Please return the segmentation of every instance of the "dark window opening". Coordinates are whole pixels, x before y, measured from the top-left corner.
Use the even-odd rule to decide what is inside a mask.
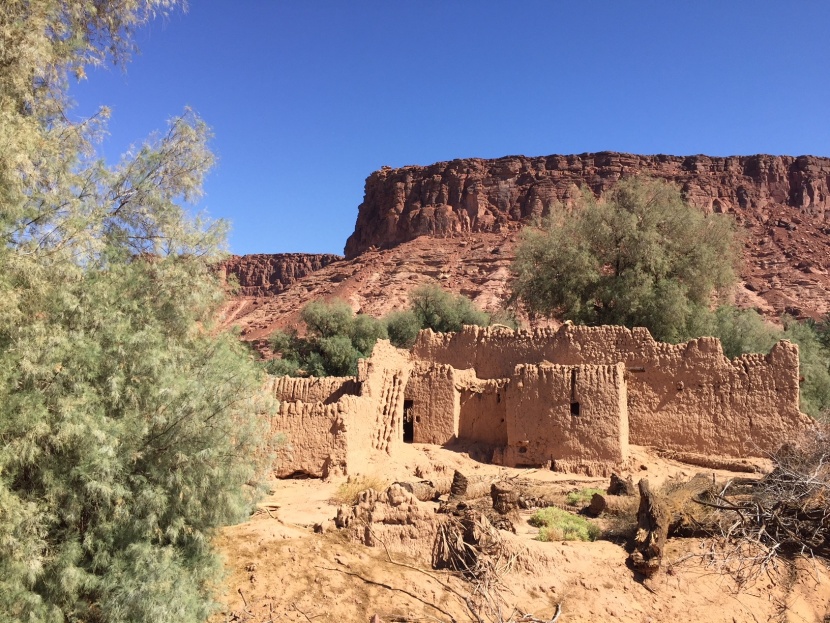
[[[413,405],[413,400],[405,400],[404,402],[403,433],[403,441],[406,443],[413,443],[414,439],[414,428]]]
[[[570,405],[570,412],[572,416],[579,416],[580,414],[580,403],[578,402],[571,402]]]

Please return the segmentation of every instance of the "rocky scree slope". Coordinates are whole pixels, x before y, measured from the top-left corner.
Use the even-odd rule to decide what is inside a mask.
[[[498,307],[498,297],[505,293],[517,232],[529,219],[542,215],[553,200],[569,204],[583,186],[600,196],[622,176],[647,175],[672,181],[680,187],[688,201],[705,211],[733,214],[744,233],[744,264],[736,303],[772,315],[818,316],[830,310],[830,159],[811,156],[649,156],[606,152],[590,154],[536,157],[510,156],[494,160],[462,159],[425,166],[385,167],[371,174],[366,181],[364,201],[359,207],[355,230],[346,243],[345,260],[319,261],[319,267],[274,290],[267,275],[269,255],[234,258],[234,274],[245,275],[242,293],[228,308],[227,322],[241,325],[248,339],[257,339],[275,327],[290,324],[303,304],[319,296],[346,298],[360,311],[378,314],[406,305],[406,292],[419,283],[436,278],[448,289],[465,294],[490,310]],[[289,254],[299,262],[303,254]],[[314,259],[302,266],[315,267]]]

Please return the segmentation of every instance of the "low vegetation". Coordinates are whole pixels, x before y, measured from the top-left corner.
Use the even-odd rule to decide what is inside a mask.
[[[420,330],[429,328],[437,332],[458,331],[465,325],[489,326],[493,316],[477,308],[469,298],[447,292],[436,285],[425,285],[417,288],[410,294],[410,307],[406,310],[392,313],[381,319],[363,314],[355,314],[346,302],[337,299],[329,302],[316,301],[308,304],[301,312],[301,319],[305,326],[305,333],[301,336],[297,330],[287,332],[277,331],[270,336],[271,349],[280,356],[266,363],[269,374],[299,376],[355,376],[359,359],[369,357],[378,339],[389,339],[393,345],[402,348],[410,348]],[[502,324],[515,323],[507,313],[496,317]]]
[[[528,521],[533,526],[539,528],[538,541],[569,541],[573,540],[586,541],[595,541],[601,533],[599,527],[583,517],[555,507],[549,507],[535,512]]]
[[[593,496],[596,494],[605,495],[605,491],[601,489],[591,488],[584,488],[577,491],[568,493],[566,497],[566,503],[572,506],[576,506],[588,504]]]
[[[364,491],[370,489],[380,492],[385,491],[392,482],[388,479],[378,475],[364,475],[351,478],[346,482],[341,484],[331,499],[332,503],[340,505],[352,505],[357,503],[359,494]]]

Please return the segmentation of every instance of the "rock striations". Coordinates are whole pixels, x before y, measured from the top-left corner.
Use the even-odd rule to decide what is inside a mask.
[[[707,211],[734,212],[746,218],[753,215],[761,219],[770,205],[790,206],[823,221],[830,204],[830,159],[810,156],[793,157],[760,155],[717,158],[699,155],[684,157],[659,155],[646,156],[609,152],[576,155],[554,155],[542,157],[509,156],[493,160],[461,159],[424,166],[408,166],[397,169],[385,167],[369,176],[365,186],[365,198],[359,209],[356,227],[345,246],[346,258],[353,258],[371,247],[388,248],[423,235],[444,236],[466,232],[499,232],[517,228],[531,217],[542,215],[552,201],[569,202],[578,188],[587,186],[598,196],[623,176],[648,175],[669,180],[679,185],[690,202]]]
[[[282,253],[284,254],[255,254],[243,256],[232,256],[220,264],[219,270],[221,278],[226,282],[229,276],[234,277],[239,285],[238,293],[243,296],[264,296],[280,293],[297,280],[334,262],[343,259],[342,256],[331,254]]]
[[[595,154],[537,157],[511,156],[494,160],[468,159],[395,169],[385,167],[368,177],[354,232],[346,243],[346,259],[333,255],[280,254],[233,257],[223,265],[224,274],[235,275],[241,286],[236,298],[226,307],[225,322],[241,326],[245,340],[265,337],[275,328],[296,324],[299,309],[312,299],[337,297],[347,300],[357,310],[377,316],[405,306],[408,293],[423,282],[438,281],[444,288],[469,296],[485,309],[496,310],[506,296],[518,230],[533,217],[543,214],[552,201],[568,203],[583,186],[600,195],[625,175],[650,175],[677,183],[688,200],[705,211],[731,213],[742,230],[744,263],[735,296],[737,305],[754,308],[774,319],[784,312],[799,317],[817,317],[830,311],[830,158],[755,155],[720,158],[704,156],[644,156],[604,152]]]

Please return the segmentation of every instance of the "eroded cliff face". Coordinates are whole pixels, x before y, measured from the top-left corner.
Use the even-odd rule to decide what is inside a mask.
[[[247,256],[228,260],[226,271],[238,277],[242,289],[225,310],[224,323],[241,327],[244,339],[259,340],[276,329],[297,325],[299,310],[312,299],[343,298],[356,310],[378,316],[406,306],[409,293],[420,284],[438,281],[445,289],[466,295],[488,311],[498,311],[509,292],[510,268],[522,224],[530,216],[542,214],[551,201],[568,202],[581,184],[596,193],[606,192],[622,175],[647,174],[677,182],[689,201],[706,211],[732,213],[743,232],[743,263],[740,269],[741,281],[734,294],[737,306],[755,309],[773,320],[786,313],[799,318],[818,317],[830,311],[830,158],[757,155],[725,158],[701,156],[641,156],[608,152],[575,156],[509,157],[493,160],[464,160],[376,171],[368,179],[356,226],[345,248],[350,258],[338,262],[339,256],[292,254]]]
[[[343,258],[338,255],[330,254],[281,253],[283,254],[255,254],[243,256],[232,256],[220,264],[218,271],[224,282],[229,275],[235,277],[239,285],[239,294],[243,296],[265,296],[279,293],[298,280]]]
[[[385,167],[369,176],[366,182],[364,201],[359,207],[355,230],[345,245],[346,258],[353,258],[371,247],[388,248],[424,235],[451,236],[466,232],[503,232],[516,229],[530,217],[542,215],[552,201],[570,202],[579,188],[586,186],[598,196],[609,189],[620,177],[641,174],[667,179],[679,185],[688,201],[707,211],[735,213],[740,221],[750,220],[767,223],[773,207],[795,207],[804,217],[824,222],[830,205],[830,159],[810,156],[793,157],[760,155],[718,158],[705,156],[643,156],[610,152],[575,155],[555,155],[540,157],[509,156],[494,160],[461,159],[424,166],[409,166],[397,169]]]

